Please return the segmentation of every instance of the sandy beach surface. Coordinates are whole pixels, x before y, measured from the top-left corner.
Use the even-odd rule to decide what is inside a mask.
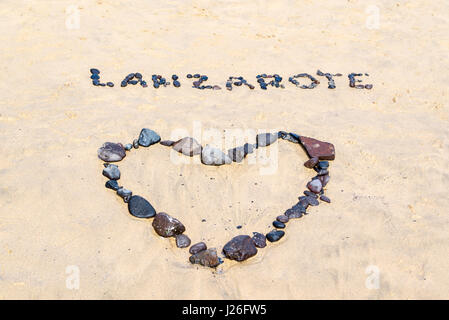
[[[1,1],[0,91],[0,298],[39,299],[449,299],[449,173],[448,47],[449,3],[445,1],[294,1],[120,1],[116,0],[80,1]],[[203,130],[284,130],[334,143],[337,157],[331,164],[331,180],[325,192],[333,201],[309,209],[310,215],[288,223],[285,237],[242,264],[228,260],[215,270],[188,263],[188,249],[177,249],[173,239],[158,238],[149,221],[132,218],[122,200],[104,186],[106,179],[101,175],[102,161],[97,158],[97,149],[106,141],[130,143],[144,127],[155,130],[166,140],[183,131],[192,136],[195,127]],[[158,145],[131,151],[119,165],[122,173],[121,184],[148,199],[158,212],[164,211],[183,221],[193,242],[203,241],[219,250],[235,235],[269,231],[274,218],[296,203],[312,173],[302,165],[308,158],[297,145],[281,141],[266,149],[278,158],[273,174],[261,174],[261,161],[219,167],[174,163],[168,148]],[[240,86],[231,92],[223,89],[228,76],[242,76],[255,85],[257,73],[277,73],[284,77],[285,89],[251,90]],[[151,83],[151,74],[180,75],[181,88],[120,87],[120,82],[128,73],[139,71]],[[326,78],[320,77],[321,84],[313,90],[298,89],[287,81],[289,76],[305,72],[315,75],[317,70],[344,75],[336,79],[336,89],[328,90]],[[208,74],[208,83],[222,86],[220,91],[193,89],[186,73]],[[347,73],[367,73],[362,82],[374,84],[372,91],[349,88]],[[115,88],[94,87],[89,79],[92,66],[101,69],[102,80],[115,82]],[[71,285],[74,276],[79,278],[79,287]]]

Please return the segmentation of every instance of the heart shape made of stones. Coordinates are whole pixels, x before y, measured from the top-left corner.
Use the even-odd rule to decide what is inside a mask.
[[[256,135],[256,144],[247,144],[228,150],[227,154],[218,149],[208,145],[204,147],[193,138],[187,136],[177,141],[165,140],[161,141],[161,136],[151,129],[143,128],[140,133],[138,139],[125,145],[118,143],[106,142],[98,150],[98,156],[104,163],[103,175],[109,179],[106,183],[106,187],[115,191],[128,205],[128,212],[137,218],[148,219],[153,218],[152,226],[158,235],[165,238],[174,237],[178,248],[189,248],[190,257],[189,261],[193,264],[198,264],[208,267],[214,268],[223,263],[223,259],[219,257],[216,248],[208,248],[204,241],[192,245],[189,237],[184,234],[186,228],[180,221],[164,212],[157,213],[149,201],[138,195],[133,195],[131,191],[117,184],[121,174],[118,166],[111,163],[120,161],[126,156],[126,152],[140,147],[148,147],[154,144],[159,143],[187,156],[200,156],[202,164],[215,166],[228,165],[234,162],[241,162],[249,154],[259,147],[267,147],[279,139],[285,140],[300,145],[305,151],[309,158],[303,165],[308,168],[316,171],[316,175],[307,184],[307,189],[296,204],[277,217],[273,223],[274,229],[265,235],[258,232],[253,232],[253,236],[245,235],[238,235],[225,244],[222,250],[225,258],[241,262],[250,258],[257,254],[258,249],[266,247],[266,240],[273,242],[279,241],[285,234],[283,230],[289,220],[302,217],[307,214],[307,207],[320,205],[318,200],[330,203],[330,199],[324,195],[324,188],[330,180],[329,171],[329,160],[335,160],[335,149],[333,144],[290,132],[280,131],[276,133],[264,133]]]

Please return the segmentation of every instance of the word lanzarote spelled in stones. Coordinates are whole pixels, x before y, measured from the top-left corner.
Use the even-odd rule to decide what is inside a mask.
[[[198,155],[201,159],[202,164],[218,166],[242,161],[249,154],[260,147],[266,147],[274,143],[279,138],[302,146],[310,158],[303,166],[315,170],[317,174],[307,184],[307,189],[296,204],[277,217],[273,223],[274,229],[265,235],[258,232],[253,232],[253,236],[245,235],[238,235],[228,242],[222,249],[225,258],[237,261],[243,261],[257,254],[259,248],[263,248],[267,245],[266,240],[273,242],[279,241],[285,234],[283,230],[289,220],[300,218],[307,213],[306,208],[319,205],[318,197],[321,201],[330,203],[330,199],[324,195],[324,189],[330,180],[329,171],[329,160],[335,160],[335,149],[333,144],[307,137],[281,131],[277,133],[264,133],[256,135],[256,144],[247,144],[228,150],[227,154],[218,149],[208,146],[202,147],[194,138],[186,137],[175,142],[168,140],[161,141],[161,137],[153,130],[145,128],[140,131],[139,138],[124,146],[120,143],[105,142],[98,150],[98,157],[105,162],[102,174],[109,179],[106,183],[106,187],[115,191],[128,205],[129,213],[138,218],[148,219],[153,218],[152,226],[157,234],[162,237],[174,237],[178,248],[185,248],[190,247],[189,251],[191,255],[189,259],[192,264],[198,264],[208,267],[214,268],[223,263],[223,259],[219,256],[215,248],[207,248],[206,243],[200,242],[191,246],[191,239],[184,233],[186,228],[179,220],[163,212],[156,213],[156,211],[149,201],[127,189],[119,185],[120,173],[118,166],[110,163],[121,161],[132,148],[147,147],[159,143],[164,146],[171,147],[176,151],[191,157]]]
[[[310,74],[304,73],[289,76],[288,80],[291,84],[302,89],[313,89],[319,85],[320,81]],[[262,90],[267,90],[268,86],[285,89],[285,85],[281,83],[283,79],[280,75],[276,74],[271,75],[263,74],[256,75],[256,80]],[[192,83],[193,88],[202,90],[206,89],[217,90],[221,90],[221,86],[217,85],[203,85],[208,79],[208,75],[192,74],[187,74],[186,79],[194,79]],[[138,72],[136,73],[131,73],[124,78],[121,82],[121,87],[126,87],[129,85],[136,85],[140,84],[143,88],[148,88],[148,83],[143,78],[142,74]],[[363,81],[355,77],[370,76],[366,73],[348,73],[349,87],[359,89],[373,89],[373,84],[359,84]],[[255,85],[251,84],[242,76],[230,76],[226,82],[225,86],[227,90],[232,91],[233,86],[245,86],[252,90],[255,89]],[[95,86],[110,87],[114,87],[114,83],[110,82],[104,83],[100,81],[100,70],[93,68],[90,69],[92,84]],[[160,75],[152,74],[151,79],[155,89],[169,86],[171,83],[165,78]],[[326,73],[317,70],[316,75],[326,77],[329,89],[336,89],[334,77],[342,77],[341,73],[334,74]],[[174,74],[171,77],[175,89],[181,86],[178,75]],[[296,79],[308,79],[309,84],[302,84]]]

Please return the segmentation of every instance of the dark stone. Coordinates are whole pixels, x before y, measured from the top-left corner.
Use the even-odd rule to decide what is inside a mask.
[[[110,82],[108,82],[105,84],[109,87],[114,87],[114,83]]]
[[[99,80],[100,78],[101,77],[97,74],[92,74],[90,78],[93,80]]]
[[[315,179],[308,182],[307,187],[309,190],[317,194],[322,190],[322,184],[320,180],[319,179]]]
[[[228,164],[232,163],[232,159],[227,155],[225,154],[220,150],[216,148],[211,147],[208,145],[202,149],[201,158],[201,160],[203,164],[208,165],[213,165],[220,166],[218,165]]]
[[[139,144],[137,139],[134,139],[133,142],[133,146],[136,150],[137,149],[139,148]]]
[[[174,87],[178,88],[179,87],[181,86],[180,82],[178,80],[174,80],[173,83]]]
[[[323,142],[316,139],[302,136],[301,135],[300,140],[301,144],[303,145],[306,151],[310,158],[316,157],[320,160],[335,160],[335,149],[333,144],[327,142]]]
[[[318,176],[328,175],[329,171],[326,169],[317,169],[316,171]]]
[[[289,220],[288,216],[284,215],[281,215],[276,218],[277,220],[278,221],[282,223],[287,223]]]
[[[119,188],[118,182],[115,180],[110,180],[108,181],[107,181],[105,185],[106,187],[107,188],[117,191]]]
[[[106,142],[99,148],[97,152],[100,159],[107,162],[112,162],[121,161],[126,155],[125,150],[122,144],[118,143]]]
[[[102,174],[106,177],[112,180],[116,180],[120,179],[120,172],[117,166],[113,164],[109,164],[108,166],[103,169]]]
[[[208,267],[214,268],[218,266],[221,262],[219,258],[218,257],[217,252],[215,248],[212,248],[207,250],[201,251],[191,256],[190,255],[189,261],[193,264],[199,264],[203,266]]]
[[[125,203],[129,202],[129,201],[132,196],[132,191],[129,190],[122,187],[119,187],[118,191],[117,189],[117,195],[119,195],[123,199]]]
[[[309,202],[308,197],[304,196],[300,196],[302,197],[299,197],[299,202],[292,208],[296,208],[297,207],[307,209],[310,203]]]
[[[239,225],[235,227],[238,229],[241,229],[242,227],[243,226]]]
[[[199,242],[191,246],[189,250],[189,253],[193,255],[198,253],[199,252],[203,251],[207,249],[207,245],[203,242]]]
[[[124,146],[124,147],[126,151],[128,151],[132,149],[133,145],[134,144],[129,143]]]
[[[150,129],[145,128],[141,130],[138,141],[139,145],[146,147],[147,147],[156,143],[160,141],[161,139],[159,135],[157,133]]]
[[[189,137],[185,137],[175,142],[172,146],[174,150],[183,154],[189,156],[197,155],[201,153],[202,147],[198,142],[196,139]]]
[[[304,166],[310,169],[314,168],[318,163],[319,161],[318,157],[314,157],[312,158],[311,158],[304,163]]]
[[[155,215],[152,225],[157,234],[163,237],[171,237],[176,235],[181,234],[186,230],[184,226],[178,219],[174,218],[163,212],[161,212]]]
[[[303,193],[307,196],[314,197],[315,199],[319,197],[314,193],[308,190],[305,190]]]
[[[327,173],[327,175],[318,176],[318,180],[321,181],[323,189],[326,185],[327,185],[330,179],[330,177]]]
[[[247,235],[240,235],[235,237],[226,244],[223,248],[223,252],[228,259],[239,261],[243,261],[257,254],[257,249],[251,237]]]
[[[320,200],[325,201],[323,202],[331,203],[331,202],[330,198],[326,197],[328,196],[322,195],[320,196]]]
[[[249,144],[247,143],[243,146],[238,147],[228,150],[228,156],[235,162],[241,162],[247,155],[248,154],[253,152],[254,150],[254,148],[252,144]]]
[[[309,204],[309,205],[314,206],[318,206],[319,204],[319,203],[316,197],[309,196],[308,195],[307,200]]]
[[[328,169],[329,167],[329,162],[327,161],[320,161],[318,164],[318,168],[321,169]]]
[[[190,238],[187,236],[183,234],[180,234],[176,235],[176,244],[178,248],[185,248],[190,246],[191,242]]]
[[[290,219],[299,218],[301,218],[306,211],[302,206],[301,208],[297,207],[298,208],[291,208],[285,211],[287,212],[283,213]]]
[[[265,235],[262,234],[257,232],[253,232],[253,236],[252,239],[254,243],[254,245],[258,248],[262,248],[266,247],[266,239]]]
[[[128,203],[128,209],[131,214],[136,217],[141,218],[150,218],[155,216],[156,212],[152,205],[145,199],[142,197],[137,195],[133,195],[130,199]]]
[[[161,143],[159,144],[166,146],[172,146],[175,142],[171,140],[164,140],[159,142]]]
[[[90,70],[91,74],[100,74],[100,71],[98,69],[94,68],[93,68],[91,69]]]
[[[283,223],[279,221],[275,220],[276,221],[272,221],[274,222],[272,223],[275,228],[279,228],[282,229],[286,227],[287,226]]]
[[[256,137],[256,142],[258,146],[259,147],[263,147],[268,146],[275,142],[277,140],[278,136],[277,134],[268,133],[264,133],[262,134],[258,134]]]
[[[279,241],[285,234],[285,232],[281,230],[273,230],[267,234],[266,237],[268,241],[273,242]]]

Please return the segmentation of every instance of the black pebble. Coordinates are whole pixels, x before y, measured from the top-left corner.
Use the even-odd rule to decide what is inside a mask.
[[[100,76],[97,74],[92,74],[90,78],[94,80],[96,80],[100,79]]]
[[[270,232],[266,235],[267,240],[271,242],[275,242],[281,239],[285,234],[285,232],[281,230],[274,230]]]
[[[174,80],[173,83],[174,87],[180,87],[180,82],[176,80]]]
[[[193,76],[191,74],[187,74],[187,78],[192,78]]]
[[[90,70],[91,74],[100,74],[100,71],[98,69],[94,68],[93,68],[91,69]]]
[[[131,214],[139,218],[150,218],[155,216],[156,212],[152,205],[145,199],[144,198],[137,195],[133,195],[130,199],[128,203],[128,209]]]
[[[115,180],[110,180],[108,181],[107,181],[105,185],[106,187],[107,188],[117,191],[119,188],[118,182]]]
[[[273,220],[273,225],[274,227],[282,229],[286,227],[287,226],[283,223],[279,221],[275,220],[274,222]]]
[[[114,83],[110,82],[108,82],[105,84],[109,87],[114,87]]]
[[[126,82],[125,80],[121,82],[121,87],[126,87],[127,85],[127,80]]]
[[[100,81],[98,80],[93,80],[93,82],[92,82],[94,86],[99,86],[100,85]]]
[[[142,79],[142,74],[138,73],[136,73],[135,72],[134,77],[138,79]]]

